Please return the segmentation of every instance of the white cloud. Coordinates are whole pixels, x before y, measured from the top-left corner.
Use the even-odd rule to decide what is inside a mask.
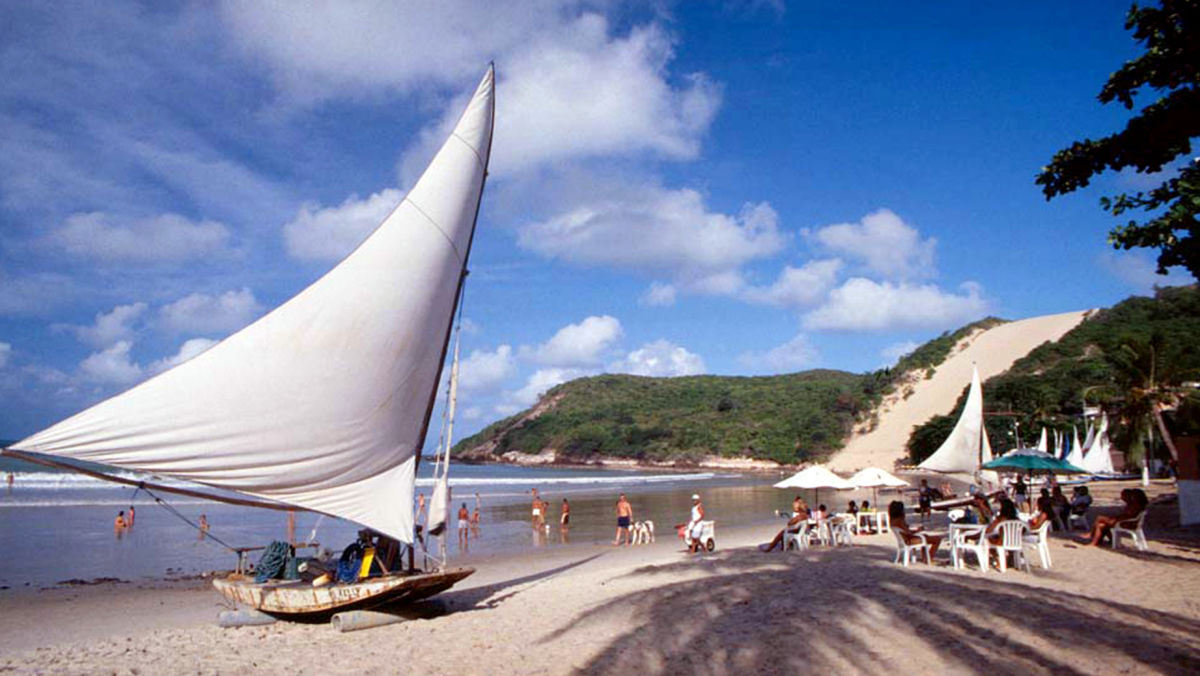
[[[901,328],[933,328],[960,324],[985,314],[989,305],[980,295],[980,286],[970,282],[961,285],[962,294],[948,293],[931,284],[917,285],[908,283],[878,282],[856,276],[832,291],[826,303],[804,316],[804,327],[811,329],[840,330],[881,330]]]
[[[127,341],[131,340],[135,333],[134,323],[142,317],[148,307],[146,303],[139,302],[114,307],[109,313],[97,313],[94,323],[90,326],[66,326],[60,328],[65,328],[75,335],[78,340],[97,349],[107,348],[122,340]]]
[[[138,364],[131,361],[129,354],[132,345],[130,341],[122,340],[104,350],[92,354],[83,360],[80,365],[80,371],[85,379],[96,383],[124,385],[133,383],[142,378],[143,370]]]
[[[4,368],[7,364],[12,352],[12,348],[11,344],[4,342],[0,342],[0,368]]]
[[[1184,268],[1171,268],[1167,275],[1156,274],[1157,264],[1147,252],[1126,252],[1106,251],[1097,258],[1097,263],[1109,273],[1128,284],[1131,288],[1140,293],[1151,293],[1155,287],[1176,286],[1192,284],[1197,280]]]
[[[707,371],[704,361],[700,356],[670,342],[664,338],[644,345],[638,349],[631,352],[622,360],[609,366],[611,372],[620,372],[643,376],[668,377],[703,374]]]
[[[922,240],[917,229],[905,223],[898,215],[887,209],[881,209],[862,218],[859,223],[845,223],[826,226],[805,234],[830,251],[843,257],[861,262],[867,270],[889,280],[908,280],[933,276],[936,239],[930,238]]]
[[[77,258],[103,262],[146,263],[178,261],[215,255],[225,250],[230,236],[230,230],[223,224],[207,220],[198,222],[170,213],[142,219],[125,219],[99,212],[73,214],[45,238],[47,244]]]
[[[320,260],[340,260],[360,243],[393,211],[403,198],[403,193],[396,189],[385,189],[361,200],[354,194],[337,206],[323,208],[313,204],[302,205],[296,217],[283,227],[285,243],[289,254],[299,259]]]
[[[498,63],[497,123],[493,173],[504,173],[571,158],[651,152],[670,158],[694,158],[721,101],[720,88],[699,73],[670,78],[666,67],[673,57],[673,39],[658,21],[633,26],[623,35],[613,35],[607,18],[593,11],[598,3],[544,0],[507,5],[501,13],[487,0],[452,0],[431,4],[407,4],[402,12],[387,3],[332,4],[321,2],[295,2],[286,4],[226,2],[222,13],[227,28],[245,52],[266,62],[285,106],[308,106],[332,98],[369,97],[413,91],[461,91],[492,59]],[[444,119],[429,129],[402,162],[405,185],[428,160],[461,110],[462,98],[447,102]]]
[[[640,304],[653,307],[661,307],[675,305],[677,292],[673,285],[659,282],[653,282],[642,295],[639,299]]]
[[[205,338],[193,338],[184,342],[176,354],[153,362],[147,370],[151,373],[159,373],[179,365],[197,356],[217,344],[218,341]]]
[[[540,364],[557,367],[595,366],[602,362],[605,354],[622,336],[623,332],[619,319],[609,316],[590,316],[578,323],[567,325],[556,332],[550,340],[534,348],[523,347],[522,355]]]
[[[493,351],[473,350],[467,358],[461,361],[459,371],[459,388],[466,392],[484,392],[496,388],[516,372],[516,363],[512,348],[508,345],[501,345]]]
[[[909,354],[921,345],[914,341],[905,341],[903,342],[895,343],[887,346],[881,350],[880,354],[884,361],[884,366],[890,366],[896,364],[900,358]]]
[[[777,373],[797,371],[814,364],[818,357],[818,352],[804,334],[799,334],[788,342],[763,352],[746,352],[739,356],[739,362],[749,368]]]
[[[217,297],[201,293],[194,293],[162,307],[159,313],[161,326],[166,330],[182,333],[228,333],[241,328],[250,323],[262,309],[249,288],[228,291]]]
[[[509,401],[498,406],[498,410],[506,410],[512,406],[520,407],[511,411],[514,413],[521,408],[530,406],[537,402],[540,396],[556,385],[567,381],[586,376],[594,375],[599,372],[593,369],[571,368],[546,368],[537,370],[527,378],[525,386],[515,392],[509,397]]]
[[[835,284],[837,276],[843,265],[841,259],[820,259],[807,262],[800,268],[786,266],[772,285],[768,287],[748,287],[741,294],[742,298],[750,302],[790,308],[807,307],[820,301]]]
[[[518,245],[537,253],[581,265],[605,266],[655,275],[666,275],[677,289],[704,293],[735,294],[743,285],[739,268],[752,260],[772,256],[783,248],[787,239],[779,230],[777,213],[766,203],[747,204],[737,216],[708,212],[699,193],[690,189],[670,190],[644,184],[580,199],[576,207],[548,220],[523,226],[518,233]]]

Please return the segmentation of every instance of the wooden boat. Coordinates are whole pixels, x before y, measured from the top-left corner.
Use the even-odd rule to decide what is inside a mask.
[[[360,245],[330,271],[282,305],[196,357],[3,449],[3,453],[116,481],[230,503],[274,509],[303,509],[355,522],[407,549],[407,560],[382,576],[316,588],[310,583],[276,581],[257,584],[239,574],[213,583],[229,599],[280,617],[305,618],[439,593],[473,572],[470,568],[446,569],[444,560],[425,573],[414,569],[416,475],[461,298],[489,161],[494,120],[494,69],[489,67],[451,133],[406,197]],[[456,343],[446,424],[438,450],[439,468],[426,526],[433,533],[446,526],[448,507],[447,471],[457,367]],[[79,467],[77,460],[142,473],[143,481]],[[164,476],[221,492],[205,492],[156,481]],[[245,551],[224,545],[239,554],[239,572]]]
[[[305,581],[272,580],[264,583],[256,583],[252,575],[233,574],[226,578],[213,579],[213,587],[233,603],[245,605],[280,619],[303,621],[323,621],[338,612],[376,608],[380,606],[410,602],[426,598],[446,590],[473,573],[475,569],[468,567],[458,567],[439,571],[408,574],[394,574],[364,579],[352,584],[332,584],[316,587]]]

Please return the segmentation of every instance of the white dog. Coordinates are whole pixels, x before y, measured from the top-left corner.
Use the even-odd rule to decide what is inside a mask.
[[[655,542],[655,536],[654,523],[649,520],[644,521],[639,521],[634,524],[631,529],[631,544],[646,544]]]

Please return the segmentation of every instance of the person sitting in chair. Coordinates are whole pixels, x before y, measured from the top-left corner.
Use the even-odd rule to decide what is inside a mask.
[[[1101,516],[1096,518],[1088,538],[1080,540],[1081,543],[1096,546],[1100,544],[1104,539],[1111,537],[1112,527],[1116,524],[1137,519],[1148,506],[1148,499],[1143,489],[1124,489],[1121,494],[1121,498],[1124,502],[1124,509],[1117,516]]]
[[[908,525],[905,516],[905,506],[903,502],[897,500],[890,503],[888,509],[888,514],[892,529],[898,531],[906,544],[913,544],[920,541],[922,533],[926,543],[930,546],[929,555],[931,561],[936,554],[943,537],[923,533],[923,526],[917,526],[913,527]]]
[[[772,552],[777,546],[781,546],[786,532],[794,534],[799,532],[803,524],[809,517],[809,511],[805,502],[798,494],[794,499],[792,505],[792,513],[784,529],[779,531],[770,543],[759,545],[759,549],[764,552]]]

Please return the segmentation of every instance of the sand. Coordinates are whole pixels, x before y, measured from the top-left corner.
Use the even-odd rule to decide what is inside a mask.
[[[1079,311],[1033,318],[1007,323],[967,337],[956,346],[945,362],[938,366],[931,378],[916,377],[883,403],[879,409],[877,426],[869,432],[853,435],[845,447],[831,458],[827,466],[835,471],[852,472],[867,467],[877,467],[891,471],[896,462],[906,458],[905,446],[914,427],[928,421],[931,417],[950,413],[961,394],[969,384],[973,365],[977,365],[983,380],[1004,372],[1016,361],[1043,343],[1056,341],[1081,322],[1090,311]]]
[[[1081,547],[1063,536],[1052,539],[1053,568],[1006,572],[953,571],[942,554],[937,565],[895,566],[891,536],[861,536],[854,547],[764,554],[753,546],[773,536],[777,523],[718,531],[718,551],[706,556],[686,556],[674,538],[661,537],[655,545],[632,548],[586,546],[544,550],[487,563],[463,585],[413,609],[402,623],[340,635],[327,625],[278,625],[224,630],[211,623],[218,607],[216,594],[181,588],[156,611],[146,603],[160,592],[143,589],[79,589],[71,602],[30,599],[31,595],[2,596],[0,672],[35,673],[303,673],[545,674],[584,673],[881,673],[889,670],[991,673],[1196,673],[1200,668],[1200,538],[1196,532],[1164,527],[1173,517],[1170,504],[1155,503],[1148,521],[1151,552]],[[13,627],[35,624],[49,633],[30,631],[14,640]],[[1109,502],[1118,485],[1097,490],[1099,502]],[[1172,489],[1160,484],[1155,495]]]

